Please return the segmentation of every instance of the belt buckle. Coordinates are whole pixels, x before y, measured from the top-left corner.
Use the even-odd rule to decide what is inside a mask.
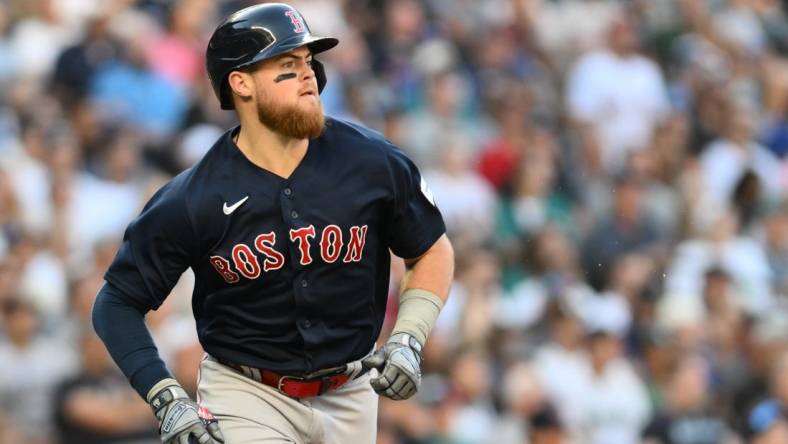
[[[281,392],[283,392],[283,386],[286,380],[300,381],[304,381],[306,379],[303,377],[285,375],[282,375],[279,379],[277,383],[277,389]]]

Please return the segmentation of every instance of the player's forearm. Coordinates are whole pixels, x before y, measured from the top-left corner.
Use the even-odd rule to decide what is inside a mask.
[[[447,300],[450,286],[453,278],[454,266],[454,254],[452,246],[444,233],[425,254],[418,258],[405,261],[408,270],[405,275],[402,285],[403,292],[409,289],[420,289],[428,291],[437,296],[444,302]]]
[[[424,344],[447,297],[453,274],[454,257],[451,245],[444,234],[424,255],[417,259],[405,262],[409,268],[402,285],[403,290],[400,298],[399,311],[392,335],[400,333],[406,333],[414,337],[420,344]]]
[[[93,325],[96,332],[103,341],[114,361],[123,372],[139,395],[144,399],[151,388],[160,380],[171,377],[160,357],[144,321],[144,315],[125,300],[119,291],[107,282],[97,296],[93,309]]]

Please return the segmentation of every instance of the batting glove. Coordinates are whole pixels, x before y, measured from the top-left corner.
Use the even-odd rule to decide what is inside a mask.
[[[401,400],[408,399],[416,393],[421,381],[421,345],[417,340],[407,333],[398,333],[393,335],[385,345],[363,360],[362,364],[370,368],[376,368],[379,372],[379,376],[371,380],[371,385],[377,394],[395,400]]]
[[[159,422],[159,433],[164,444],[189,444],[194,443],[205,444],[224,443],[224,439],[219,427],[218,422],[208,410],[199,406],[189,398],[184,389],[174,379],[166,379],[157,384],[148,396],[148,400]],[[165,386],[158,390],[159,385]]]

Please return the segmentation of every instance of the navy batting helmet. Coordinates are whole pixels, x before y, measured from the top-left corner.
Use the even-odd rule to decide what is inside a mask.
[[[338,44],[338,39],[312,35],[305,21],[299,12],[289,5],[278,3],[269,3],[252,6],[233,13],[218,26],[210,39],[206,54],[206,68],[214,90],[220,102],[222,109],[234,109],[233,103],[227,79],[232,71],[287,52],[305,45],[315,54],[332,48]],[[324,88],[326,79],[322,64],[313,58],[312,68],[315,72],[319,93]]]

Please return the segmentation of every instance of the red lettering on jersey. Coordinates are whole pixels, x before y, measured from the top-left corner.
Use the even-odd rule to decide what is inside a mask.
[[[345,257],[343,258],[343,262],[347,263],[352,262],[357,262],[361,260],[368,226],[364,225],[360,227],[353,225],[350,229],[351,232],[347,250]]]
[[[265,234],[261,234],[256,237],[254,243],[256,249],[266,256],[263,265],[264,271],[275,270],[280,268],[283,266],[285,259],[283,255],[273,248],[276,241],[276,233],[272,231]]]
[[[297,33],[301,33],[305,31],[303,23],[300,17],[296,11],[289,10],[284,13],[289,17],[291,21],[294,26],[293,31]]]
[[[240,280],[239,275],[231,270],[230,266],[230,262],[224,258],[220,256],[211,256],[209,259],[210,262],[216,270],[222,277],[226,282],[231,284],[236,283]]]
[[[255,279],[259,277],[261,272],[259,263],[257,257],[249,247],[245,244],[236,244],[232,250],[232,259],[237,270],[245,277],[249,279]]]
[[[312,258],[310,254],[310,246],[309,237],[315,237],[315,227],[311,225],[307,227],[298,229],[291,229],[289,233],[291,242],[292,241],[298,240],[298,244],[301,254],[300,265],[307,265],[312,262]]]
[[[323,230],[320,242],[322,260],[327,263],[332,263],[336,261],[340,255],[340,251],[343,244],[342,237],[342,230],[336,225],[329,225]]]

